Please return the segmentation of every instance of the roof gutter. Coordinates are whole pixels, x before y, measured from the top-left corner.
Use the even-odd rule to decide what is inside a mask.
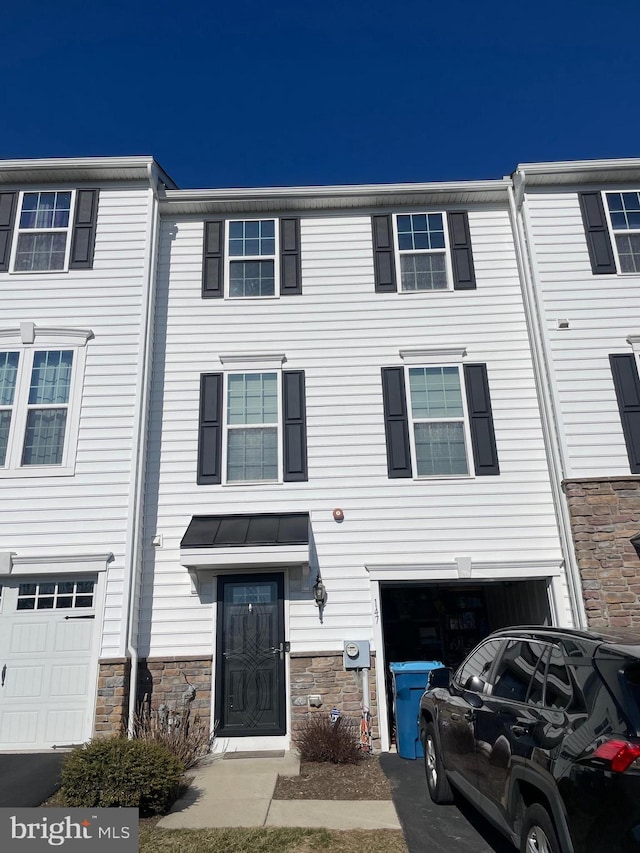
[[[555,409],[549,378],[549,365],[538,297],[538,284],[523,218],[524,192],[526,177],[523,169],[519,168],[514,175],[513,186],[508,189],[509,204],[524,307],[528,320],[527,324],[538,396],[544,440],[547,451],[547,463],[562,551],[565,564],[571,607],[578,627],[583,628],[587,625],[586,612],[582,595],[581,578],[575,555],[568,507],[562,488],[565,471],[565,461],[555,415]]]

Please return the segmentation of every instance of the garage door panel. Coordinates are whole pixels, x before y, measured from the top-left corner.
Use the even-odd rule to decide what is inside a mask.
[[[24,655],[43,654],[47,651],[50,624],[43,621],[28,621],[13,624],[11,628],[9,650],[11,655]]]
[[[84,720],[84,715],[81,710],[69,708],[69,709],[60,709],[47,712],[45,726],[45,739],[48,743],[62,745],[78,742],[78,733],[82,731]]]
[[[0,686],[0,749],[37,749],[82,742],[91,735],[91,709],[94,696],[97,661],[96,633],[98,627],[92,611],[94,603],[94,581],[47,577],[43,579],[20,578],[3,585],[0,618],[0,671],[5,667],[4,686]]]
[[[30,666],[17,663],[7,668],[5,685],[3,694],[5,699],[18,699],[31,697],[40,697],[43,693],[45,669],[42,665],[34,665]]]
[[[88,688],[89,673],[87,665],[55,665],[51,671],[51,683],[49,693],[51,697],[85,696]]]
[[[93,625],[92,621],[86,620],[67,620],[58,622],[55,626],[54,651],[59,652],[79,652],[91,653],[93,632]]]
[[[7,711],[0,713],[0,731],[3,743],[14,744],[19,745],[23,748],[27,748],[37,745],[38,739],[38,719],[39,715],[37,711],[28,711],[24,710]]]

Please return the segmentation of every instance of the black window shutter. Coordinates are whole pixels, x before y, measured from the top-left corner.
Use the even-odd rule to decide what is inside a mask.
[[[204,221],[204,240],[203,263],[202,298],[222,298],[224,294],[223,279],[223,220]]]
[[[468,214],[465,210],[461,212],[452,212],[448,214],[448,225],[454,285],[454,290],[465,290],[476,289],[476,284],[468,218]]]
[[[392,215],[388,215],[377,215],[372,217],[372,224],[374,259],[375,292],[397,292],[394,255]]]
[[[0,271],[8,271],[10,260],[12,236],[15,218],[17,196],[17,192],[2,192],[0,195]]]
[[[464,373],[474,459],[476,476],[500,474],[499,468],[488,382],[486,364],[469,364],[464,366]]]
[[[280,261],[281,276],[280,291],[281,295],[298,295],[302,293],[301,265],[300,234],[300,220],[296,218],[286,218],[280,220],[280,246],[281,250]]]
[[[304,371],[283,371],[283,438],[284,452],[283,479],[288,482],[301,481],[308,481],[307,457],[306,422],[305,391],[305,376]]]
[[[405,392],[404,369],[400,367],[382,368],[382,383],[388,470],[388,478],[412,478],[407,404]]]
[[[593,274],[609,274],[616,273],[615,261],[603,205],[602,197],[600,192],[581,192],[579,196],[580,205],[591,264]]]
[[[222,433],[223,407],[223,373],[202,374],[200,384],[200,406],[198,447],[197,484],[221,484]]]
[[[613,354],[609,357],[627,451],[632,474],[640,474],[640,383],[635,356],[631,354]]]
[[[71,269],[89,269],[93,267],[99,191],[97,189],[91,190],[77,190],[69,267]]]

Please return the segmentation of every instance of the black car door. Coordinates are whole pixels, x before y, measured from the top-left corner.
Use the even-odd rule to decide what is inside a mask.
[[[455,783],[467,791],[470,785],[475,790],[478,785],[478,772],[476,750],[475,723],[477,710],[481,707],[485,698],[484,688],[492,666],[502,644],[502,640],[493,640],[487,641],[474,650],[463,663],[454,675],[445,701],[441,702],[438,711],[438,727],[443,760]]]
[[[492,674],[490,688],[481,707],[476,710],[476,749],[479,777],[482,782],[481,792],[488,801],[485,805],[494,819],[509,825],[508,813],[510,792],[514,780],[525,776],[527,762],[531,757],[535,744],[536,730],[539,725],[543,694],[544,676],[549,653],[549,645],[532,639],[514,639],[507,642]]]

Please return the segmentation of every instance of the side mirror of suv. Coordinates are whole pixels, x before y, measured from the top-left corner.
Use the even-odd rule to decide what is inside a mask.
[[[439,688],[449,688],[451,683],[452,671],[449,667],[441,667],[440,668],[434,669],[429,672],[426,689]]]

